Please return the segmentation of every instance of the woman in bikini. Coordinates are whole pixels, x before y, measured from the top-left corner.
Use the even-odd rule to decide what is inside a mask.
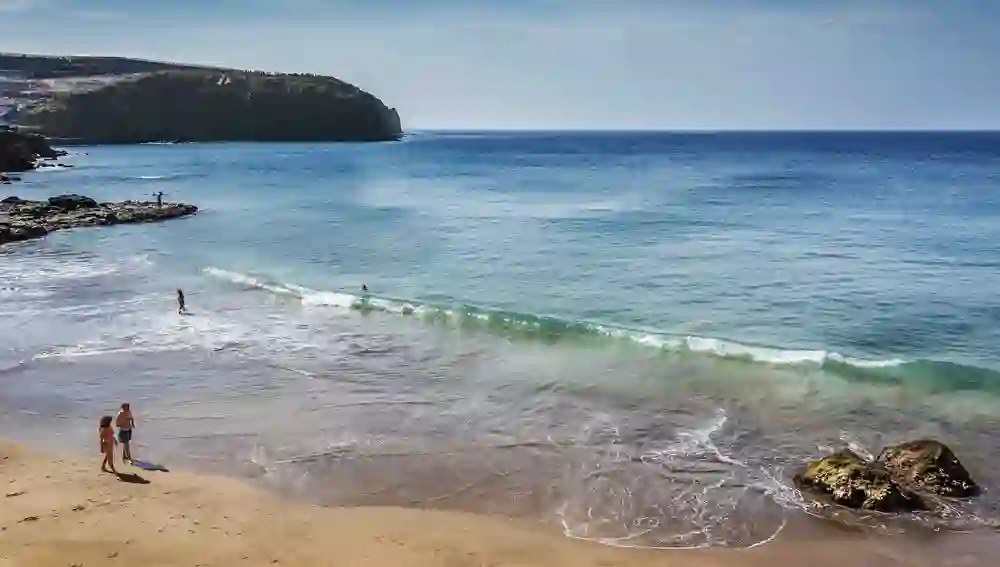
[[[101,467],[102,472],[111,472],[117,474],[114,464],[114,450],[117,443],[112,425],[112,416],[103,416],[100,421],[99,436],[101,453],[104,455]]]

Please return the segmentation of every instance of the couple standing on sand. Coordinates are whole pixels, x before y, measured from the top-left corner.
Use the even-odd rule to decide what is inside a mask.
[[[133,462],[130,450],[130,444],[135,423],[134,417],[130,409],[130,403],[123,403],[114,421],[118,429],[117,438],[112,425],[112,416],[103,416],[100,421],[99,435],[101,452],[103,456],[101,468],[102,472],[111,472],[117,474],[114,464],[114,448],[120,442],[123,446],[123,461]]]

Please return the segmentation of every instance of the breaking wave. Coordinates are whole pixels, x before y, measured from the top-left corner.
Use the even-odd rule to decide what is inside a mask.
[[[867,359],[821,349],[791,349],[733,341],[728,339],[643,330],[585,321],[571,321],[549,316],[492,309],[470,305],[442,306],[395,298],[317,290],[301,286],[271,281],[265,278],[207,266],[203,272],[212,277],[250,288],[296,298],[305,306],[387,313],[416,318],[432,323],[499,334],[507,337],[550,342],[611,340],[680,354],[693,353],[727,359],[781,366],[811,365],[820,367],[848,380],[917,385],[930,392],[965,390],[986,390],[1000,394],[1000,371],[944,361],[926,360],[906,360],[901,358]]]

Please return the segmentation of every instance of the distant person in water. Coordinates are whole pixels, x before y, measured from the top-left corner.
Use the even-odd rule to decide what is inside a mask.
[[[185,314],[186,310],[185,297],[183,292],[181,289],[177,289],[177,293],[178,311],[179,314]]]
[[[99,431],[100,447],[103,458],[101,468],[102,472],[111,472],[117,474],[114,464],[114,448],[117,443],[112,425],[112,416],[103,416],[100,421]]]
[[[362,287],[362,292],[363,292],[367,293],[368,291],[367,285],[365,284],[363,284]]]
[[[134,417],[130,409],[130,403],[123,403],[115,421],[118,429],[118,441],[123,445],[123,461],[133,462],[130,450],[130,443],[132,438],[132,434],[135,424]]]

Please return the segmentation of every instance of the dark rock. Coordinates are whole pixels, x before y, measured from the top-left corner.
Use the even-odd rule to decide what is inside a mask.
[[[795,476],[793,480],[799,488],[831,496],[834,502],[847,507],[885,512],[899,512],[925,509],[925,505],[918,495],[896,483],[887,470],[877,463],[870,463],[848,450],[843,450],[812,463],[801,473]]]
[[[16,196],[10,196],[0,201],[0,211],[9,211],[22,202],[20,198]]]
[[[8,225],[0,225],[0,244],[25,240],[42,237],[48,233],[47,229],[43,226],[38,224],[10,224]]]
[[[0,130],[0,172],[7,171],[25,171],[35,168],[35,158],[27,141],[21,134],[16,131],[10,130]]]
[[[39,158],[56,158],[66,153],[52,149],[46,137],[39,134],[23,132],[12,128],[0,129],[0,172],[25,171],[35,169]]]
[[[104,226],[128,223],[153,222],[191,215],[198,211],[197,206],[180,203],[165,203],[161,206],[151,203],[128,201],[121,203],[97,203],[91,198],[78,195],[61,195],[44,202],[26,201],[16,197],[9,197],[0,202],[0,209],[6,213],[0,219],[0,244],[41,237],[54,230],[90,226]]]
[[[48,198],[49,205],[66,210],[75,210],[83,208],[89,209],[98,207],[98,203],[94,199],[80,195],[70,194]]]
[[[50,145],[48,139],[43,135],[35,133],[24,133],[20,133],[34,156],[45,159],[53,160],[66,154],[66,152],[53,149]]]
[[[878,459],[892,475],[896,482],[917,491],[924,491],[947,497],[967,497],[977,495],[980,491],[979,487],[952,451],[945,444],[932,440],[917,440],[888,447],[882,451]]]

